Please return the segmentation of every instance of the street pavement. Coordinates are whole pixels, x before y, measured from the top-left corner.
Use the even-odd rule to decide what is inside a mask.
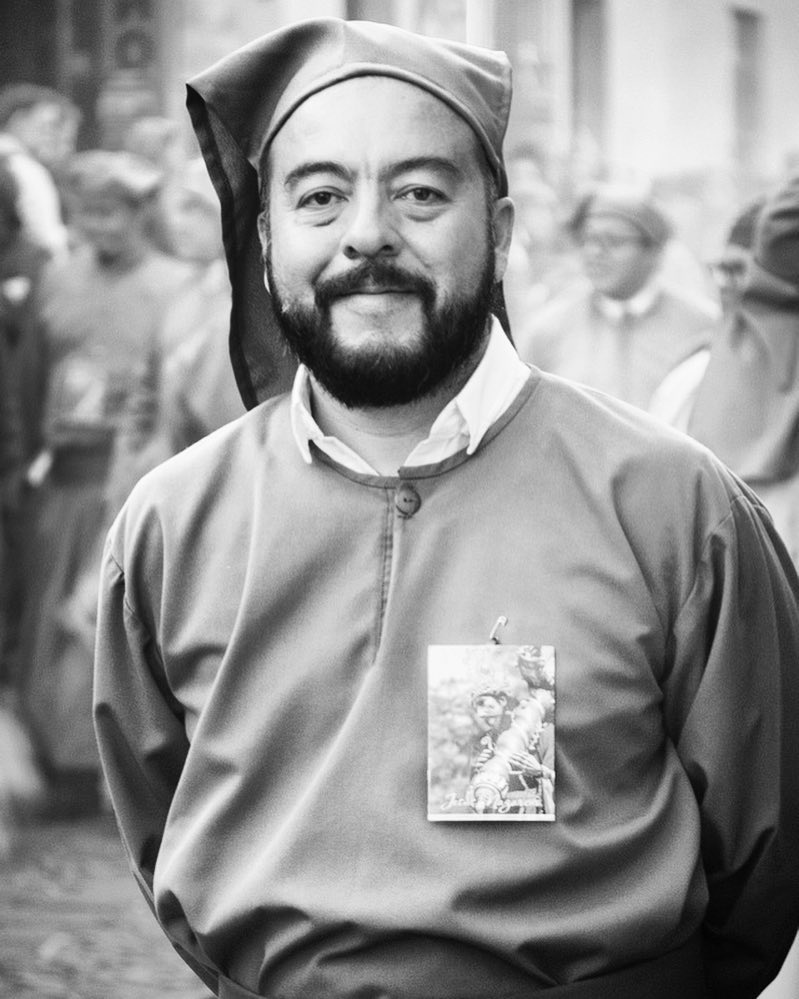
[[[23,827],[11,854],[0,861],[0,999],[205,999],[211,995],[178,957],[155,922],[129,871],[112,817],[105,815],[96,818],[39,822]]]

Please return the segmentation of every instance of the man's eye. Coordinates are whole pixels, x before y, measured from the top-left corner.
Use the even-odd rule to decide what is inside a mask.
[[[305,196],[300,200],[299,207],[318,208],[323,208],[331,206],[334,202],[338,200],[338,196],[334,192],[326,190],[315,191]]]
[[[413,203],[421,205],[430,205],[438,203],[443,200],[443,196],[436,190],[426,187],[411,187],[402,192],[401,197]]]

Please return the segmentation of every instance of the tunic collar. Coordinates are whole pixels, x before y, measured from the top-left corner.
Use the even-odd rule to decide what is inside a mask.
[[[597,296],[598,307],[605,318],[614,323],[621,323],[625,317],[639,318],[653,309],[660,292],[660,282],[656,279],[652,279],[633,296],[625,300],[613,299],[603,295]]]

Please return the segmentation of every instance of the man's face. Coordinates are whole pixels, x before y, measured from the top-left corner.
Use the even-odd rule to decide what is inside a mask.
[[[92,246],[101,262],[113,262],[125,255],[139,234],[141,227],[141,210],[118,196],[107,194],[84,195],[78,199],[75,207],[73,221],[76,228],[87,242]]]
[[[711,265],[711,272],[718,288],[719,298],[723,313],[727,315],[732,313],[739,302],[741,294],[751,264],[752,252],[736,244],[730,243],[725,247],[722,257]]]
[[[484,728],[497,727],[501,721],[506,709],[506,703],[494,696],[485,694],[475,698],[474,705],[474,714],[480,726]]]
[[[589,215],[584,224],[579,239],[585,272],[595,289],[608,297],[623,300],[631,297],[642,289],[654,272],[660,260],[661,252],[660,248],[648,242],[637,227],[624,219],[608,215]]]
[[[9,129],[36,159],[48,166],[56,166],[74,151],[78,124],[77,114],[70,114],[58,103],[41,102],[14,113],[9,123]]]
[[[439,100],[410,84],[380,76],[347,80],[310,97],[290,118],[274,140],[269,155],[268,220],[262,227],[269,284],[287,340],[325,388],[346,405],[369,407],[405,404],[432,391],[474,358],[484,340],[491,287],[503,274],[512,223],[512,206],[508,199],[489,201],[476,137],[464,121]]]

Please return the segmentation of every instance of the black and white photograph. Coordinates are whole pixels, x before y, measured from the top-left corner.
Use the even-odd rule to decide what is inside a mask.
[[[503,820],[550,821],[555,820],[555,649],[545,646],[507,646],[492,644],[483,646],[431,647],[428,657],[428,818],[433,821],[492,821]]]
[[[681,999],[799,999],[799,16],[798,0],[1,0],[0,71],[0,999]]]

